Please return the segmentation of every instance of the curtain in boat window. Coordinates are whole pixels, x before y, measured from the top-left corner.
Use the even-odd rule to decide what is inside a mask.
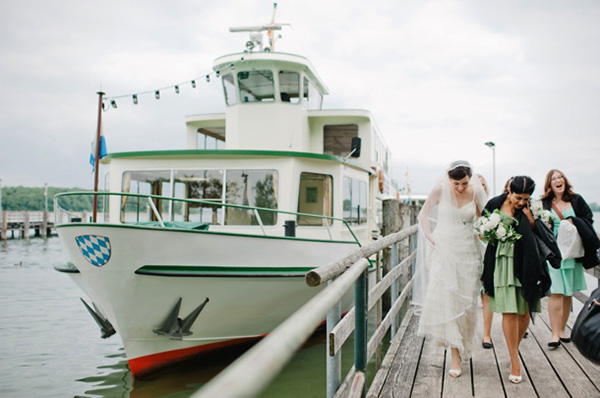
[[[314,173],[303,172],[300,177],[298,205],[298,212],[303,213],[321,216],[333,217],[333,176]],[[302,216],[298,216],[297,222],[299,226],[325,226],[328,221],[330,226],[333,221],[318,217]]]

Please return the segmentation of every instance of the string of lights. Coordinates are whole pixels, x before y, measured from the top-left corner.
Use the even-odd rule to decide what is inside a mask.
[[[153,94],[156,100],[159,100],[162,92],[173,89],[176,94],[180,94],[180,88],[188,85],[195,89],[200,82],[210,83],[211,78],[220,78],[220,71],[214,71],[207,74],[199,76],[193,79],[157,89],[144,91],[135,93],[108,97],[104,97],[102,101],[102,108],[105,112],[111,108],[118,108],[117,101],[126,98],[131,98],[134,105],[138,105],[139,101],[139,97]]]

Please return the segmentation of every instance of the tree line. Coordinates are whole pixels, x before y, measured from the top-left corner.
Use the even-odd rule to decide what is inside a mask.
[[[44,187],[28,187],[18,186],[16,187],[2,187],[1,197],[2,201],[2,210],[7,211],[42,211],[45,207]],[[69,209],[71,211],[92,211],[93,196],[73,196],[63,197],[60,201],[61,207]],[[64,192],[83,191],[89,191],[78,188],[70,188],[48,187],[47,202],[49,212],[54,210],[54,195]]]

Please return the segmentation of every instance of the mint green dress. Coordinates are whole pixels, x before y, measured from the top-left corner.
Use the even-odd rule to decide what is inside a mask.
[[[494,296],[489,296],[490,311],[497,313],[514,313],[522,315],[530,311],[527,304],[521,293],[522,285],[514,273],[514,242],[499,242],[497,246],[495,268],[493,277],[494,279]],[[541,312],[541,307],[539,300],[536,306],[536,312]]]
[[[568,296],[572,296],[574,291],[583,291],[587,289],[584,273],[584,269],[581,263],[573,259],[566,259],[561,262],[561,266],[558,270],[552,267],[548,267],[550,276],[552,283],[550,292],[553,294],[558,294]],[[560,220],[556,212],[552,208],[551,212],[553,219],[554,232],[555,236],[558,236],[558,232]],[[572,207],[563,212],[563,218],[574,217],[576,216]]]

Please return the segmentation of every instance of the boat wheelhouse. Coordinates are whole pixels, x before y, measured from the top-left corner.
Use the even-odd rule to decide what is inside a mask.
[[[252,33],[246,52],[219,57],[213,65],[223,84],[225,113],[187,116],[187,148],[179,150],[112,153],[102,161],[109,173],[107,191],[93,194],[69,193],[55,197],[58,233],[73,262],[64,268],[95,305],[87,307],[101,327],[104,337],[117,331],[123,342],[133,375],[137,375],[203,351],[264,336],[319,291],[304,284],[303,276],[308,270],[332,262],[371,240],[378,230],[377,209],[383,196],[397,194],[389,179],[390,154],[368,110],[325,110],[321,108],[328,89],[306,58],[295,55],[261,49],[261,32],[273,32],[280,24],[242,29]],[[94,195],[99,198],[100,217],[94,223],[71,220],[63,199],[75,195]]]

